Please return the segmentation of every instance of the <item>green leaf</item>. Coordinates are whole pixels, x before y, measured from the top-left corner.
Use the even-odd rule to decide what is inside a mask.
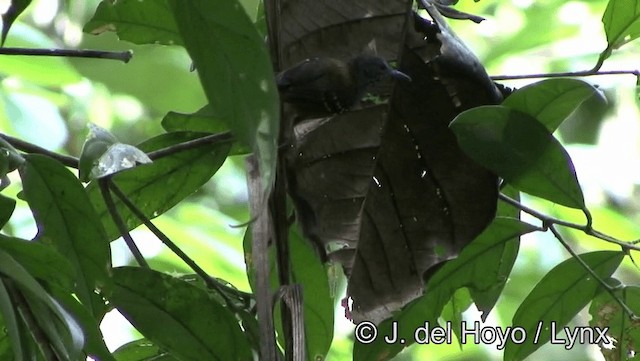
[[[495,282],[493,287],[481,290],[474,288],[469,289],[473,301],[478,309],[482,312],[481,319],[484,322],[497,302],[506,284],[508,278],[515,263],[519,250],[520,240],[520,236],[518,235],[511,240],[506,242],[501,252],[502,256],[498,262],[499,266],[495,275]],[[502,201],[499,201],[496,213],[496,217],[502,217],[516,219],[520,219],[520,210],[513,206]],[[514,200],[520,201],[520,191],[507,184],[500,192]]]
[[[139,166],[116,174],[112,179],[134,204],[149,218],[153,218],[165,212],[194,192],[211,178],[223,163],[228,153],[230,145],[226,143],[207,144],[194,149],[180,151],[168,156],[157,159],[152,163]],[[202,133],[179,132],[164,134],[148,140],[137,146],[141,150],[148,152],[179,144],[206,135]],[[96,210],[106,230],[109,240],[114,240],[120,235],[103,201],[97,182],[91,182],[87,188],[90,199]],[[135,228],[142,223],[138,219],[117,197],[114,201],[119,212],[129,229]]]
[[[548,272],[529,294],[519,307],[513,318],[513,326],[523,328],[527,337],[523,343],[515,343],[508,340],[504,353],[504,359],[510,361],[524,359],[558,334],[570,320],[593,299],[601,284],[573,257],[558,265]],[[624,253],[617,251],[599,251],[580,255],[581,259],[602,279],[607,279],[618,267],[624,257]]]
[[[501,106],[483,106],[463,112],[454,119],[450,126],[455,134],[462,149],[472,159],[495,172],[513,186],[521,191],[573,208],[584,209],[584,198],[576,176],[573,164],[567,152],[548,130],[534,118],[524,113]]]
[[[11,0],[10,5],[6,12],[2,16],[3,23],[2,30],[0,46],[4,46],[5,41],[9,31],[13,23],[22,12],[28,7],[32,0]]]
[[[443,308],[441,317],[445,322],[449,322],[453,325],[461,325],[463,320],[462,313],[466,311],[473,303],[471,296],[467,288],[463,287],[455,291],[450,300]],[[456,335],[460,347],[463,347],[460,327],[453,327],[453,331]]]
[[[219,119],[225,121],[235,136],[252,150],[258,161],[265,197],[269,194],[275,175],[276,154],[279,125],[279,110],[278,97],[270,57],[264,41],[237,0],[218,1],[196,0],[190,1],[170,0],[174,15],[187,50],[193,60],[209,103]]]
[[[17,313],[7,289],[2,278],[0,278],[0,311],[3,323],[2,326],[4,336],[9,339],[14,357],[15,360],[26,360],[24,353],[25,346],[22,344],[26,341],[22,337],[22,333],[21,326],[18,322]],[[0,357],[4,356],[6,360],[9,359],[8,355],[0,352]]]
[[[36,319],[52,344],[59,354],[73,360],[77,359],[83,346],[84,340],[82,329],[68,312],[63,309],[25,269],[8,254],[0,249],[0,273],[6,277],[14,281],[19,288],[24,291],[23,294]]]
[[[109,0],[103,0],[99,5],[94,15],[84,27],[83,32],[97,35],[107,31],[117,32],[119,38],[137,44],[147,44],[182,45],[182,41],[168,4],[166,0],[150,0],[146,1],[132,0],[121,0],[116,2]]]
[[[113,354],[117,361],[179,361],[179,360],[157,346],[147,339],[142,339],[133,341],[123,345],[116,350]]]
[[[29,241],[0,235],[0,248],[9,254],[26,269],[34,277],[46,282],[51,285],[59,287],[72,292],[75,279],[75,271],[68,260],[58,252],[50,245],[34,241]]]
[[[616,340],[615,345],[601,345],[600,349],[606,360],[625,360],[639,349],[640,345],[640,322],[636,320],[632,320],[624,311],[618,302],[614,300],[608,292],[601,290],[590,305],[589,312],[592,317],[589,323],[590,326],[602,330],[606,328],[606,335]],[[640,313],[640,287],[634,286],[627,286],[615,291],[615,293],[636,315]]]
[[[604,93],[587,82],[575,79],[549,79],[531,84],[519,89],[510,95],[503,103],[503,105],[515,110],[525,113],[536,119],[546,127],[549,132],[554,132],[559,125],[573,114],[587,101],[595,101],[604,106],[608,103]]]
[[[609,0],[608,4],[603,16],[602,20],[608,44],[606,49],[602,52],[594,69],[598,70],[606,59],[611,55],[612,51],[619,48],[625,44],[632,41],[640,36],[640,3],[636,0]]]
[[[65,290],[54,287],[52,289],[52,295],[72,314],[74,318],[81,326],[86,340],[84,350],[85,353],[97,360],[104,361],[114,361],[115,359],[108,350],[98,324],[101,321],[90,314],[88,309],[77,300],[72,294]]]
[[[162,120],[162,126],[167,132],[182,131],[186,131],[203,132],[215,134],[229,131],[228,125],[215,116],[215,113],[208,104],[194,113],[190,114],[186,114],[174,112],[168,112]],[[230,155],[238,155],[250,153],[250,149],[246,146],[236,141],[234,142],[230,151]]]
[[[354,346],[354,361],[376,360],[380,361],[389,359],[413,342],[414,338],[414,331],[419,327],[424,327],[426,321],[433,327],[437,327],[437,320],[441,313],[443,308],[459,288],[466,287],[479,290],[488,290],[495,287],[496,281],[500,276],[500,262],[503,251],[507,244],[521,235],[537,230],[538,228],[518,220],[507,218],[496,218],[477,238],[464,248],[459,257],[444,264],[441,269],[436,272],[426,285],[427,292],[421,297],[415,300],[404,308],[398,315],[381,323],[378,328],[380,335],[391,335],[391,321],[397,321],[398,326],[398,337],[404,339],[404,343],[386,344],[382,337],[378,337],[372,344],[364,344],[356,342]]]
[[[59,162],[45,156],[37,155],[27,155],[25,164],[20,170],[25,197],[32,211],[38,227],[38,241],[49,242],[55,246],[61,254],[69,260],[75,271],[76,281],[76,292],[79,298],[90,310],[95,317],[101,316],[105,311],[104,300],[95,290],[104,290],[108,292],[110,288],[110,251],[104,229],[79,180]]]
[[[116,284],[112,299],[113,303],[124,316],[143,334],[155,344],[167,350],[183,360],[252,360],[250,348],[239,326],[238,322],[229,311],[211,298],[207,292],[198,287],[163,273],[144,268],[122,267],[114,269],[114,276]]]
[[[334,301],[330,294],[329,283],[326,270],[315,251],[311,246],[300,234],[297,230],[292,227],[289,237],[293,282],[303,285],[303,299],[304,319],[307,353],[310,360],[324,360],[332,342],[334,327]]]
[[[333,340],[334,320],[334,300],[331,294],[327,271],[313,248],[301,235],[300,230],[291,226],[289,233],[289,240],[292,270],[294,283],[301,284],[303,289],[303,303],[307,353],[312,360],[324,360]],[[250,228],[244,235],[243,245],[245,252],[246,268],[251,288],[256,292],[255,267],[252,262],[252,242]],[[275,247],[269,246],[270,285],[274,293],[278,288],[277,267],[275,261]],[[281,329],[279,306],[273,309],[276,326]],[[282,332],[278,335],[282,338]]]
[[[16,201],[1,194],[0,195],[0,229],[5,226],[8,222],[15,209]]]

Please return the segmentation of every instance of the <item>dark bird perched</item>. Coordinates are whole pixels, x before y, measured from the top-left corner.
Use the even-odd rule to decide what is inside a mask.
[[[393,68],[381,57],[369,55],[359,55],[347,62],[331,58],[315,58],[307,59],[278,74],[276,79],[281,99],[285,102],[293,104],[296,108],[307,114],[322,115],[340,113],[351,109],[361,98],[369,87],[387,76],[397,79],[412,81],[409,76]]]

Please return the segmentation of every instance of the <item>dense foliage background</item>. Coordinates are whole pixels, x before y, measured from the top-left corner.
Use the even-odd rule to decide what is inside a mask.
[[[37,0],[30,3],[13,0],[13,4],[29,4],[9,29],[5,47],[133,50],[133,59],[126,64],[110,60],[0,55],[0,130],[5,134],[59,153],[80,156],[90,122],[109,130],[121,143],[140,144],[143,150],[153,150],[192,138],[196,135],[156,137],[168,130],[200,130],[211,133],[226,131],[228,126],[206,113],[201,118],[181,116],[199,111],[219,86],[202,85],[180,38],[190,31],[161,15],[167,13],[167,1],[123,1],[113,11],[109,2]],[[11,305],[24,314],[26,302],[55,350],[72,352],[79,341],[74,318],[79,319],[89,344],[83,351],[108,361],[91,318],[97,319],[110,352],[142,336],[115,310],[105,314],[91,287],[72,289],[82,305],[63,291],[78,287],[77,270],[82,268],[100,288],[116,287],[112,304],[171,309],[189,321],[203,314],[218,316],[215,324],[191,324],[178,332],[178,318],[157,319],[133,307],[127,308],[144,337],[186,359],[201,359],[204,351],[223,360],[247,356],[240,348],[257,346],[250,336],[254,322],[245,320],[244,330],[219,326],[233,321],[230,312],[221,311],[219,294],[203,292],[197,277],[179,283],[158,273],[137,274],[130,268],[113,269],[114,287],[105,265],[91,262],[108,258],[107,242],[102,247],[82,242],[92,234],[103,240],[116,238],[117,231],[106,211],[95,183],[88,187],[88,197],[78,185],[68,186],[72,174],[40,157],[30,155],[20,171],[7,174],[12,184],[2,191],[0,201],[0,226],[10,217],[0,233],[0,272],[7,283],[0,290],[5,337],[0,342],[0,358],[29,354],[30,342],[18,342],[11,330],[22,330],[21,337],[31,339],[25,328],[10,325]],[[635,75],[594,76],[584,80],[599,87],[561,83],[556,98],[574,86],[585,100],[606,94],[609,106],[589,101],[555,131],[574,163],[584,206],[576,195],[554,202],[523,195],[523,204],[563,221],[585,224],[582,208],[588,207],[596,229],[619,240],[631,241],[639,238],[640,126]],[[183,190],[191,195],[157,218],[153,223],[209,274],[228,284],[230,297],[237,297],[238,317],[250,317],[240,297],[252,292],[245,262],[245,223],[250,219],[244,162],[245,146],[214,143],[203,150],[189,150],[183,158],[167,159],[160,172],[129,178],[159,179],[157,185],[139,199],[143,203],[158,199],[159,204],[140,206],[161,214],[174,201],[159,195]],[[620,39],[623,43],[639,36],[640,4],[635,1],[500,1],[461,2],[455,7],[487,18],[481,23],[449,20],[452,27],[479,56],[491,76],[592,70],[602,53],[614,40],[601,21],[607,5],[618,3],[632,20]],[[306,320],[309,353],[334,361],[353,358],[353,325],[345,318],[340,303],[345,285],[340,270],[329,267],[325,271],[304,240],[292,233],[293,265],[297,280],[305,284],[305,306],[314,313]],[[520,252],[501,297],[486,321],[488,325],[510,325],[518,307],[549,271],[571,257],[551,232],[535,232],[522,237]],[[454,344],[446,345],[417,345],[397,356],[396,360],[483,360],[502,359],[503,352],[494,345]],[[173,276],[194,274],[192,270],[143,226],[131,233],[151,268]],[[544,345],[531,359],[604,359],[598,345],[579,345],[567,351],[563,345]],[[620,247],[574,229],[563,228],[560,235],[578,253],[606,250],[620,251]],[[604,62],[602,71],[638,68],[638,43],[630,43],[614,51]],[[244,0],[240,16],[232,6],[219,8],[232,19],[249,20],[262,33],[265,21],[258,1]],[[62,193],[74,200],[90,200],[106,226],[92,228],[88,203],[69,214],[58,200]],[[601,277],[608,278],[622,258],[622,254],[596,253],[590,263]],[[122,240],[111,241],[111,266],[137,265]],[[614,277],[628,286],[638,284],[637,269],[629,256],[624,258]],[[152,359],[132,353],[144,349],[150,356],[159,352],[147,344],[133,343],[113,354],[117,360]],[[460,290],[445,310],[444,317],[452,320],[471,303],[468,291]],[[570,326],[588,326],[594,312],[579,308],[575,317],[568,311]],[[271,144],[251,144],[254,129],[233,129],[248,146],[269,153]],[[626,345],[632,351],[638,343],[636,323],[624,324]],[[242,88],[228,92],[219,102],[244,107]],[[633,310],[640,310],[637,289],[630,288],[624,298]],[[552,279],[539,287],[572,289],[563,279]],[[27,247],[15,238],[40,240],[48,247]],[[272,82],[263,104],[277,108]],[[473,306],[463,314],[467,320],[480,320],[480,312]],[[507,86],[522,87],[538,79],[506,80]],[[590,276],[579,266],[559,273]],[[210,339],[223,332],[227,340],[200,342],[199,335]],[[592,280],[585,292],[592,298],[599,283]],[[16,287],[27,293],[27,301],[16,297]],[[540,221],[524,214],[524,220],[540,226]],[[157,27],[142,25],[151,18],[157,20]],[[195,39],[183,42],[189,47],[199,47]],[[72,245],[58,244],[61,233]],[[222,41],[233,54],[233,40]],[[106,24],[118,24],[118,35]],[[123,190],[135,192],[126,185],[123,173]],[[219,72],[205,75],[220,80]],[[58,302],[75,316],[61,311]],[[181,169],[183,164],[200,168]],[[11,215],[12,199],[17,203]],[[180,334],[185,336],[163,344]],[[575,299],[579,291],[566,297]]]

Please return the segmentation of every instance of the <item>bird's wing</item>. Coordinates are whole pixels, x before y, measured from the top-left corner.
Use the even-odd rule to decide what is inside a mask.
[[[304,87],[307,85],[317,84],[327,73],[328,64],[324,61],[322,59],[314,58],[305,61],[297,65],[278,74],[276,78],[277,85],[279,90],[285,90],[292,87]]]

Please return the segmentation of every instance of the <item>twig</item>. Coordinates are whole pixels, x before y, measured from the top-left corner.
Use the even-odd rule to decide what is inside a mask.
[[[626,304],[621,298],[616,295],[613,288],[611,287],[591,269],[570,246],[564,239],[558,230],[556,226],[562,226],[582,231],[586,234],[621,246],[624,252],[629,249],[640,250],[640,248],[632,244],[615,239],[593,229],[591,225],[592,221],[590,213],[586,210],[583,210],[587,218],[587,225],[581,225],[561,220],[541,213],[499,192],[499,199],[512,206],[540,220],[543,225],[543,230],[550,230],[555,237],[562,245],[582,266],[587,272],[597,280],[629,316],[632,320],[636,320],[640,319]]]
[[[131,236],[125,224],[117,210],[109,189],[110,177],[99,178],[98,181],[99,187],[108,210],[122,237],[138,263],[141,267],[150,268]]]
[[[60,154],[53,152],[41,147],[17,138],[12,137],[2,133],[0,133],[0,137],[17,149],[22,151],[28,153],[40,154],[48,156],[59,161],[66,166],[77,169],[78,167],[78,158],[70,156]]]
[[[554,224],[581,231],[588,235],[622,247],[625,251],[630,249],[640,251],[640,246],[636,245],[636,241],[632,242],[626,242],[607,235],[594,229],[591,225],[590,218],[587,218],[587,225],[582,225],[555,218],[541,213],[501,193],[499,195],[499,199],[532,216],[539,219],[543,224],[543,228],[546,230]]]
[[[131,60],[133,53],[131,50],[120,52],[103,51],[93,50],[67,49],[44,49],[22,48],[16,48],[0,47],[0,55],[12,55],[35,56],[44,56],[67,57],[88,58],[103,59],[118,60],[127,63]]]
[[[110,188],[115,194],[133,213],[150,231],[184,262],[204,281],[208,288],[216,290],[223,299],[229,308],[238,311],[238,309],[235,304],[231,301],[222,287],[215,279],[210,276],[192,259],[183,251],[149,220],[139,208],[129,200],[125,193],[113,182],[109,182]],[[239,297],[244,298],[241,294]]]
[[[600,75],[629,75],[640,76],[640,70],[624,70],[604,71],[600,71],[588,70],[586,71],[568,72],[548,73],[544,73],[521,75],[505,75],[491,76],[490,78],[493,80],[510,80],[523,79],[546,78],[573,77],[602,76]]]
[[[150,159],[154,160],[183,151],[197,148],[206,145],[218,143],[226,143],[234,141],[233,135],[229,131],[221,133],[213,134],[187,141],[174,145],[147,153]]]
[[[157,159],[183,151],[197,148],[208,144],[231,142],[235,140],[230,132],[213,134],[157,150],[149,152],[148,156],[153,160]],[[79,165],[78,158],[57,153],[17,138],[0,133],[0,137],[17,149],[26,153],[43,154],[59,161],[67,167],[78,169]]]
[[[595,272],[570,246],[564,239],[557,229],[555,225],[549,225],[549,229],[555,237],[571,255],[575,259],[576,259],[585,270],[599,283],[622,308],[628,315],[630,319],[636,321],[640,319],[628,305],[619,297],[614,293],[615,289],[610,286],[597,274]]]

